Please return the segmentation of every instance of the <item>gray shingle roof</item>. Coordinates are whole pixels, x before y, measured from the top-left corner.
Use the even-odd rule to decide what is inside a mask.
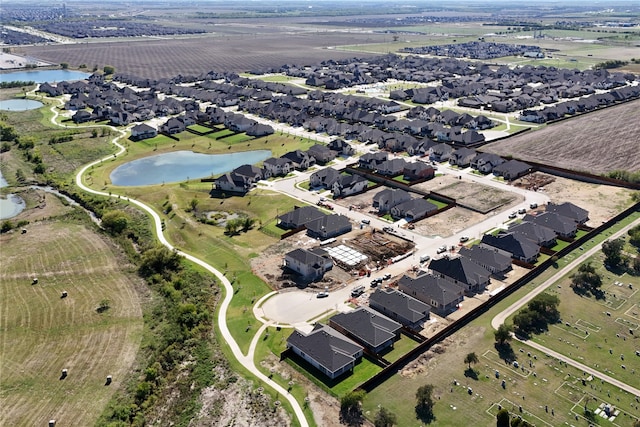
[[[391,339],[394,339],[397,331],[402,328],[400,324],[366,307],[360,307],[355,310],[350,312],[337,314],[329,320],[343,328],[361,341],[374,348],[379,346]]]
[[[385,289],[378,288],[374,293],[370,295],[370,304],[373,302],[385,308],[389,311],[395,313],[401,317],[415,323],[425,318],[430,313],[430,306],[406,294],[389,288]]]
[[[287,340],[288,344],[297,348],[331,372],[336,372],[353,362],[355,359],[355,355],[362,351],[364,348],[326,325],[317,325],[312,332],[306,335],[297,330],[292,333]]]

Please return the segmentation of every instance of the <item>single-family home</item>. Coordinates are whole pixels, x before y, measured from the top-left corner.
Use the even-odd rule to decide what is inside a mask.
[[[295,207],[294,210],[288,212],[278,217],[278,226],[285,229],[298,229],[305,225],[309,222],[327,215],[313,206],[304,206],[302,207]]]
[[[356,174],[350,175],[340,175],[335,181],[332,186],[333,197],[344,197],[358,193],[363,191],[367,189],[368,185],[368,180],[361,176]]]
[[[506,160],[499,156],[495,154],[491,153],[479,153],[471,162],[470,166],[475,169],[482,173],[488,174],[492,172],[495,167],[505,162]]]
[[[494,275],[502,275],[512,269],[511,257],[510,253],[504,251],[497,248],[490,248],[485,246],[475,245],[470,248],[462,246],[459,251],[459,255],[469,259],[473,262],[481,266]]]
[[[404,326],[412,330],[420,330],[425,321],[429,319],[430,313],[430,306],[402,292],[389,288],[378,288],[369,298],[369,306],[373,309],[398,322]]]
[[[284,267],[288,268],[302,276],[304,280],[314,281],[322,278],[325,273],[333,268],[333,261],[329,255],[322,248],[315,248],[310,250],[299,248],[285,254],[284,261]]]
[[[348,217],[338,214],[334,214],[330,215],[326,215],[310,221],[305,224],[306,229],[309,236],[323,240],[341,235],[352,230],[352,224]]]
[[[311,157],[308,153],[301,150],[294,150],[283,155],[281,158],[290,160],[294,169],[301,170],[306,170],[315,163],[315,158]]]
[[[381,151],[377,151],[379,152],[367,153],[361,156],[358,161],[360,168],[372,170],[376,170],[380,164],[388,159],[388,153]]]
[[[179,133],[185,131],[186,127],[183,121],[179,120],[176,117],[168,119],[164,124],[163,123],[160,127],[161,132],[168,134],[174,134]]]
[[[464,257],[459,257],[451,258],[446,256],[439,259],[432,259],[428,267],[435,275],[439,275],[464,287],[466,293],[470,294],[482,292],[489,285],[491,273],[483,267],[473,262],[469,259]]]
[[[338,332],[329,326],[317,323],[309,335],[295,329],[287,340],[287,348],[319,370],[331,379],[335,379],[346,373],[351,371],[361,358],[363,354],[363,347]]]
[[[214,184],[216,189],[222,192],[229,193],[246,194],[251,187],[251,183],[247,182],[245,178],[233,172],[228,172],[215,179]]]
[[[307,151],[308,156],[314,158],[317,163],[321,164],[325,164],[333,160],[336,156],[336,152],[331,150],[328,146],[319,144],[314,144],[316,145],[311,146]]]
[[[392,207],[404,202],[411,200],[411,196],[407,191],[400,189],[393,189],[387,188],[374,195],[373,200],[373,207],[377,209],[380,214],[384,214],[390,211]]]
[[[401,203],[391,207],[390,212],[391,216],[396,219],[404,218],[408,221],[415,221],[423,218],[433,212],[437,212],[438,208],[435,204],[421,198],[416,198]]]
[[[466,147],[464,148],[460,148],[454,151],[451,155],[449,159],[449,164],[456,165],[460,167],[468,167],[471,163],[474,158],[478,153],[474,150]]]
[[[385,349],[393,346],[394,341],[398,339],[402,325],[399,323],[367,307],[362,306],[352,311],[336,314],[329,319],[329,326],[330,326],[361,345],[373,354],[377,354]]]
[[[521,234],[511,233],[506,233],[495,236],[488,234],[483,235],[481,242],[481,246],[488,246],[492,248],[498,248],[511,254],[511,257],[517,260],[528,263],[535,263],[539,255],[540,247],[532,241]]]
[[[431,311],[441,316],[445,316],[456,310],[464,298],[464,288],[461,286],[452,282],[447,279],[422,272],[415,278],[405,275],[398,281],[398,289],[406,294],[411,296],[431,306]]]
[[[338,179],[341,175],[339,171],[330,167],[328,167],[316,171],[311,174],[309,183],[311,188],[322,187],[326,189],[331,189],[333,185]]]
[[[396,158],[392,159],[389,159],[382,162],[377,166],[377,173],[388,176],[397,176],[403,173],[405,167],[407,163],[404,159],[400,158]]]
[[[549,202],[546,206],[546,212],[553,212],[567,218],[569,218],[579,224],[585,224],[589,219],[589,215],[588,211],[570,202],[565,202],[560,204],[556,204]]]
[[[520,234],[537,244],[537,245],[547,247],[552,247],[556,245],[556,241],[557,233],[548,227],[528,221],[525,221],[518,224],[509,225],[509,232]]]
[[[529,173],[531,171],[531,167],[527,164],[523,162],[516,160],[509,160],[494,167],[493,170],[493,174],[497,176],[502,176],[506,180],[514,180]]]
[[[271,176],[285,176],[290,173],[293,169],[293,165],[292,161],[286,158],[276,158],[272,157],[267,159],[263,162],[263,167],[268,171]]]
[[[439,143],[439,144],[432,146],[429,151],[429,158],[434,161],[438,162],[447,161],[450,157],[453,152],[453,148],[449,145],[445,143]]]
[[[350,144],[345,141],[341,139],[337,139],[329,142],[328,148],[335,152],[339,155],[350,156],[354,154],[355,150]]]
[[[547,227],[553,230],[558,236],[566,239],[570,239],[576,237],[577,228],[577,224],[573,219],[565,217],[550,211],[548,211],[535,215],[528,214],[524,216],[523,220]]]
[[[262,179],[264,175],[264,171],[260,168],[256,166],[248,164],[244,164],[236,168],[232,172],[239,176],[243,177],[248,184],[253,184]]]
[[[414,161],[416,162],[407,163],[403,171],[403,178],[408,181],[427,180],[433,178],[435,175],[435,169],[430,165],[424,162],[420,161]]]

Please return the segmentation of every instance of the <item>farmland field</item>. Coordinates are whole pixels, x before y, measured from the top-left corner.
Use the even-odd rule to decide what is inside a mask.
[[[56,419],[60,425],[90,425],[94,423],[115,391],[120,388],[135,359],[140,342],[143,322],[139,298],[135,289],[136,279],[128,272],[126,263],[110,243],[84,225],[40,222],[27,226],[27,234],[11,233],[0,236],[2,252],[2,270],[0,274],[0,405],[0,426],[23,426],[46,425],[49,419]],[[68,378],[61,379],[61,369],[68,369]],[[113,375],[113,384],[105,385],[107,375]],[[108,310],[96,310],[101,304],[108,304]],[[67,291],[68,297],[61,298],[61,291]],[[37,275],[38,284],[31,283]]]
[[[637,113],[640,108],[640,101],[639,100],[608,108],[547,126],[539,130],[533,131],[484,146],[482,151],[495,153],[501,155],[511,155],[515,158],[543,163],[565,168],[598,174],[618,170],[626,170],[637,171],[640,167],[640,152],[636,149],[640,144],[640,134],[637,122]]]

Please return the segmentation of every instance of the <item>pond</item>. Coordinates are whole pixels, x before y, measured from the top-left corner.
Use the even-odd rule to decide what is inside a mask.
[[[68,70],[57,69],[53,70],[40,70],[18,71],[7,73],[0,73],[0,82],[19,81],[33,81],[36,83],[43,83],[47,82],[51,83],[63,81],[67,81],[82,80],[87,78],[91,75],[90,73]]]
[[[27,99],[10,99],[8,100],[0,100],[0,110],[9,111],[25,111],[39,108],[44,105],[38,101]]]
[[[13,194],[9,194],[7,195],[0,195],[0,220],[8,219],[16,216],[25,209],[26,205],[23,199]],[[0,172],[0,188],[9,186],[8,184]]]
[[[226,154],[205,154],[188,151],[178,151],[146,157],[123,164],[114,169],[110,175],[111,182],[115,185],[122,186],[133,186],[150,185],[204,178],[225,173],[245,164],[256,164],[272,156],[270,150],[256,150]]]

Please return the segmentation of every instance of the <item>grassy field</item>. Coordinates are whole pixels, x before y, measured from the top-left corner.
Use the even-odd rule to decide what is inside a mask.
[[[2,270],[0,274],[0,312],[2,317],[0,355],[0,425],[24,426],[45,425],[49,419],[56,419],[60,425],[92,425],[103,410],[113,393],[121,387],[135,358],[141,339],[143,321],[139,298],[134,288],[137,280],[128,269],[122,255],[98,234],[84,225],[41,222],[29,225],[27,234],[4,234],[0,239],[2,250]],[[110,308],[100,314],[96,309],[104,301],[108,301]],[[113,375],[113,384],[105,386],[106,375]],[[68,378],[60,379],[62,369],[68,369]],[[61,291],[68,291],[67,298],[61,298]],[[38,284],[32,285],[32,277],[38,277]]]
[[[493,425],[498,404],[538,426],[577,425],[589,425],[584,416],[584,405],[592,412],[602,403],[614,404],[621,413],[614,423],[619,426],[631,426],[638,416],[640,405],[633,396],[596,379],[588,379],[582,372],[517,342],[512,343],[513,354],[509,358],[520,363],[518,368],[506,363],[494,346],[493,330],[490,325],[491,318],[556,273],[557,268],[551,268],[497,305],[466,328],[441,343],[367,395],[363,403],[365,414],[371,419],[380,404],[395,413],[401,426],[420,425],[414,411],[416,389],[425,384],[434,384],[435,390],[434,425]],[[577,360],[605,371],[610,375],[637,386],[639,373],[633,373],[635,341],[639,333],[629,334],[628,330],[634,327],[633,311],[638,312],[638,294],[631,295],[627,286],[623,297],[620,285],[607,290],[612,305],[625,301],[616,311],[595,300],[577,297],[563,281],[560,288],[549,288],[561,294],[560,311],[564,322],[570,323],[550,327],[549,335],[540,335],[535,339],[545,339],[544,344],[557,351],[575,356]],[[474,366],[478,379],[465,376],[466,364],[462,361],[468,352],[476,352],[480,362]],[[640,278],[616,277],[608,271],[603,288],[611,287],[613,282],[623,280],[625,284],[633,282],[635,291],[640,285]],[[584,244],[585,250],[607,238],[610,231]],[[558,268],[566,265],[582,251],[577,251],[558,261]],[[589,338],[577,337],[579,330],[589,330]],[[598,425],[608,425],[608,421],[597,417]],[[619,225],[621,226],[637,218],[637,214]],[[626,362],[620,360],[620,354],[624,354]],[[496,379],[496,369],[501,375]],[[500,385],[504,378],[505,388]],[[620,366],[626,363],[626,370]]]

